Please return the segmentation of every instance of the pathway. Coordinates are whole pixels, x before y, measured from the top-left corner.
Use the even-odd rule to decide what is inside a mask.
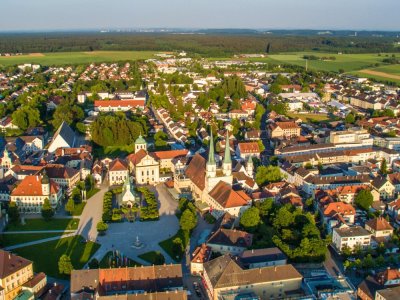
[[[27,234],[44,233],[72,233],[77,231],[75,230],[40,230],[36,231],[7,231],[2,233],[3,235],[10,234]]]
[[[47,242],[62,239],[60,238],[65,238],[75,236],[76,234],[76,232],[72,232],[72,233],[62,235],[48,238],[38,240],[30,242],[19,244],[7,247],[3,248],[8,251],[13,250],[19,248],[25,247]]]

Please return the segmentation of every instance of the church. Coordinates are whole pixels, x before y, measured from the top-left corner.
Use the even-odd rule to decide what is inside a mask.
[[[134,153],[130,154],[127,158],[131,172],[135,179],[137,185],[154,185],[163,181],[166,178],[159,175],[161,171],[165,171],[174,172],[174,167],[173,160],[180,157],[185,157],[188,155],[189,151],[185,149],[179,150],[170,150],[164,151],[148,152],[146,140],[140,135],[135,142]]]
[[[204,155],[198,153],[194,155],[186,165],[179,162],[175,165],[174,184],[175,189],[181,191],[189,189],[192,193],[195,199],[202,202],[208,207],[211,214],[218,218],[228,211],[232,216],[239,217],[243,211],[250,207],[251,203],[251,199],[241,187],[240,180],[244,178],[246,182],[253,181],[254,184],[249,184],[254,190],[258,188],[253,179],[253,164],[250,158],[246,163],[246,167],[242,166],[240,162],[236,162],[235,167],[232,161],[230,147],[225,147],[223,159],[219,159],[215,154],[212,131],[211,133],[209,151],[207,159]],[[225,145],[229,145],[229,134],[227,130],[226,135]],[[235,184],[236,188],[232,188]]]

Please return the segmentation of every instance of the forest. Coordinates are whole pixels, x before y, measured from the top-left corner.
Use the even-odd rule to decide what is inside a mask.
[[[363,53],[400,52],[400,47],[396,47],[397,38],[390,36],[375,37],[367,36],[345,36],[299,35],[267,34],[258,32],[246,34],[240,32],[230,34],[214,32],[201,34],[141,33],[97,33],[93,32],[79,33],[60,33],[40,33],[0,34],[0,53],[27,53],[50,52],[125,50],[176,51],[184,50],[204,56],[217,57],[229,56],[236,53],[274,53],[304,51],[315,51],[331,53]]]

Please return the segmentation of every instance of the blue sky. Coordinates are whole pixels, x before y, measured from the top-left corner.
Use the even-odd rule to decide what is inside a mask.
[[[2,12],[0,19],[0,31],[16,30],[20,31],[39,30],[121,28],[246,28],[285,29],[339,29],[400,30],[400,19],[398,15],[400,8],[400,0],[277,0],[273,1],[269,0],[147,0],[143,1],[133,0],[0,0],[0,8]]]

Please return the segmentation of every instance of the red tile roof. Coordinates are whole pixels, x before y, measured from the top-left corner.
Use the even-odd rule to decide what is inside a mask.
[[[94,101],[94,106],[97,107],[131,107],[129,108],[144,107],[145,105],[145,100],[97,100],[99,101]]]
[[[181,156],[185,156],[188,154],[188,150],[186,149],[182,149],[184,150],[176,150],[160,151],[154,152],[154,156],[159,159],[172,159]]]
[[[251,200],[249,196],[244,193],[240,193],[240,194],[232,189],[232,186],[225,182],[221,181],[210,191],[209,195],[224,208],[229,208],[243,206],[247,205],[249,200]]]
[[[121,171],[128,170],[128,163],[126,161],[119,158],[117,158],[110,163],[109,167],[109,171]]]
[[[33,176],[26,176],[16,188],[12,191],[11,195],[14,196],[43,196],[42,189],[42,183],[41,185],[42,176],[35,176],[31,175]],[[59,190],[60,189],[58,184],[52,180],[50,178],[50,193],[53,194],[57,194]]]
[[[350,204],[349,204],[342,202],[332,202],[327,205],[324,210],[324,215],[327,216],[332,217],[337,214],[346,215],[355,215],[355,211],[354,207]]]
[[[247,143],[240,143],[238,144],[239,150],[242,154],[252,153],[256,153],[259,154],[260,152],[259,144],[256,142],[249,142]]]

